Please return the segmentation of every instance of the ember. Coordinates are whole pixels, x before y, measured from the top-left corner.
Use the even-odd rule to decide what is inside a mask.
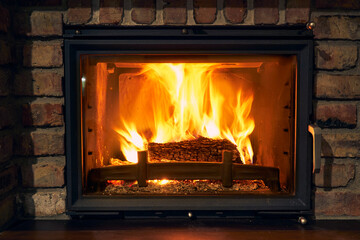
[[[139,187],[137,182],[131,181],[127,181],[122,184],[118,185],[113,180],[109,180],[106,188],[104,192],[105,195],[140,194],[144,194],[148,193],[153,194],[179,195],[202,194],[230,193],[236,191],[236,192],[241,191],[245,192],[252,191],[265,191],[270,193],[270,189],[265,185],[263,181],[259,180],[240,180],[234,181],[233,186],[229,188],[223,187],[221,181],[205,180],[147,180],[148,186],[146,187]]]

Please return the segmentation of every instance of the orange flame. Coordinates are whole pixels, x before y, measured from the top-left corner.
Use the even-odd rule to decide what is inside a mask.
[[[166,143],[194,139],[200,136],[218,139],[227,139],[237,145],[243,163],[252,163],[253,153],[249,137],[255,126],[254,121],[250,114],[253,98],[253,94],[242,90],[239,86],[239,79],[235,81],[216,77],[216,71],[226,68],[226,64],[216,63],[152,63],[144,64],[142,71],[125,80],[120,77],[120,126],[115,129],[120,137],[121,149],[128,161],[137,163],[137,151],[146,150],[148,142]]]

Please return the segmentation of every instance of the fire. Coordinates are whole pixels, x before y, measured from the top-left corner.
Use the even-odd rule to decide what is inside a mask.
[[[239,79],[237,81],[219,78],[217,73],[227,67],[225,63],[151,63],[145,64],[140,72],[133,74],[133,78],[119,79],[120,93],[120,123],[115,129],[120,138],[121,149],[128,161],[137,163],[137,151],[146,150],[148,142],[162,143],[182,141],[196,138],[200,136],[217,139],[227,139],[237,145],[243,163],[252,163],[253,152],[249,136],[253,131],[255,126],[253,119],[250,115],[253,98],[253,92],[242,90]],[[235,68],[236,64],[232,63],[230,67]]]
[[[117,186],[121,186],[125,185],[126,182],[128,186],[132,186],[137,184],[137,181],[127,182],[123,180],[107,180],[107,183],[110,184]],[[147,180],[148,183],[158,185],[165,185],[169,183],[174,183],[178,182],[175,180],[171,180],[164,179],[160,180]]]
[[[110,184],[117,186],[122,186],[125,182],[126,181],[120,180],[108,180],[107,183]]]
[[[160,185],[165,185],[169,183],[176,182],[173,180],[161,179],[163,180],[149,180],[146,182],[155,184]]]

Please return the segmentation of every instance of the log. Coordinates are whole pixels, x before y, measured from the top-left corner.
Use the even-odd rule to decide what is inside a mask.
[[[187,140],[178,142],[164,143],[148,143],[149,161],[159,161],[163,160],[176,161],[186,161],[209,162],[222,162],[222,153],[224,150],[232,152],[232,162],[239,163],[241,164],[240,154],[237,148],[237,146],[226,139],[213,139],[202,137],[192,140]]]

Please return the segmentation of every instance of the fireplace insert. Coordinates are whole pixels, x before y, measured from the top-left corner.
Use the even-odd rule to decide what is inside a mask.
[[[290,27],[140,27],[66,29],[65,34],[65,88],[67,179],[67,210],[71,214],[178,215],[186,213],[201,215],[255,215],[273,213],[302,214],[311,213],[311,191],[312,141],[308,129],[312,115],[312,97],[313,35],[305,26]]]

